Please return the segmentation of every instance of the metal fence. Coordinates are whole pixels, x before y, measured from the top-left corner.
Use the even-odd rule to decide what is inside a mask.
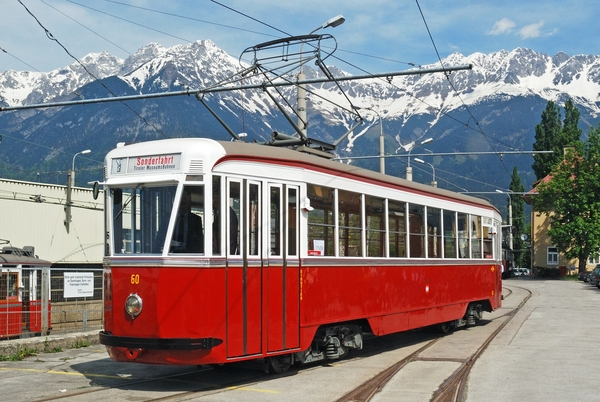
[[[3,268],[0,277],[0,340],[11,338],[90,330],[101,329],[103,325],[103,278],[102,269],[76,268],[7,269]],[[47,295],[49,303],[43,303],[42,293]],[[44,317],[48,320],[47,325],[43,325]],[[46,291],[44,292],[43,283],[46,283]]]

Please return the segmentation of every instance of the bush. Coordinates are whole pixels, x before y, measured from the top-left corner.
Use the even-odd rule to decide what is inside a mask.
[[[560,275],[559,274],[560,272],[558,268],[540,267],[534,267],[535,276],[539,278],[552,279],[559,279]]]

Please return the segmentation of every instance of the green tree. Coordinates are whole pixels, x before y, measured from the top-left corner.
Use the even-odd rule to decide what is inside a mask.
[[[561,122],[560,108],[553,101],[549,101],[541,116],[541,122],[535,128],[535,141],[533,145],[533,151],[553,151],[553,153],[543,154],[535,154],[532,167],[538,181],[549,174],[554,166],[562,160],[563,154],[563,149],[581,139],[581,131],[578,126],[580,116],[580,112],[569,98],[565,103],[565,119]]]
[[[589,256],[597,254],[600,247],[600,125],[596,128],[590,129],[587,143],[577,142],[572,150],[566,153],[563,161],[555,166],[547,180],[539,184],[536,189],[538,193],[532,198],[534,210],[539,214],[548,214],[550,221],[550,228],[548,232],[551,240],[568,259],[577,258],[579,270],[585,270],[586,262]]]
[[[526,243],[521,239],[521,235],[525,233],[525,203],[521,195],[526,191],[519,174],[517,167],[514,167],[511,177],[511,181],[509,187],[510,193],[517,193],[511,196],[509,200],[512,207],[512,219],[513,247],[515,267],[524,267],[524,258],[527,253],[523,251],[526,247]]]

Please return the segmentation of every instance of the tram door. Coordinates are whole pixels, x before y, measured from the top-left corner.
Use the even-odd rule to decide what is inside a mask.
[[[298,187],[278,184],[270,184],[268,189],[269,203],[268,264],[265,268],[264,288],[265,288],[267,351],[271,352],[299,347],[299,270],[298,247]]]
[[[261,188],[260,183],[246,180],[238,180],[228,179],[227,184],[227,215],[226,220],[228,229],[227,248],[226,286],[227,290],[227,357],[235,357],[261,353],[262,338],[261,323],[261,271],[262,267],[261,252]]]

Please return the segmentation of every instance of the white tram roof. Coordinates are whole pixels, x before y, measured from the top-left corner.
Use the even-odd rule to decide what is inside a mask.
[[[327,171],[334,175],[349,177],[386,187],[397,188],[404,191],[425,194],[438,198],[456,201],[498,211],[489,201],[482,199],[392,176],[289,149],[239,141],[219,141],[203,138],[178,138],[144,142],[119,147],[109,152],[105,158],[106,174],[106,184],[117,185],[132,182],[128,174],[134,174],[138,183],[140,175],[147,175],[145,182],[165,181],[165,174],[198,175],[209,173],[215,165],[230,160],[238,160],[253,161],[258,163],[262,161],[310,170]]]

